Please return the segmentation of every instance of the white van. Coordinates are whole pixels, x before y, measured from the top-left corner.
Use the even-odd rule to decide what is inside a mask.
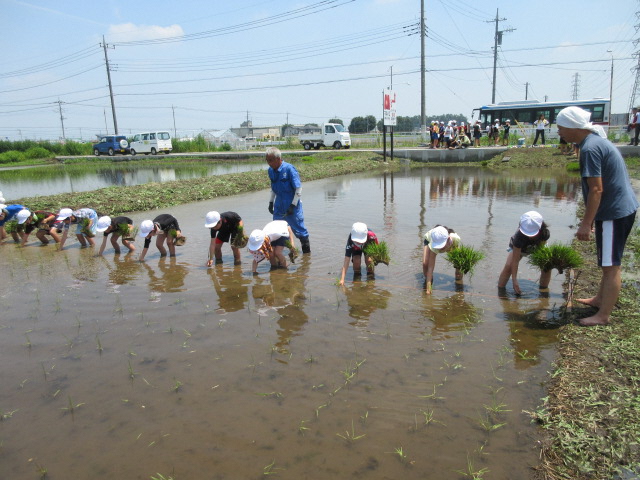
[[[154,155],[161,152],[168,154],[172,151],[172,144],[169,132],[161,131],[157,132],[140,133],[135,135],[130,143],[130,151],[131,155],[135,155],[138,153],[150,154]]]

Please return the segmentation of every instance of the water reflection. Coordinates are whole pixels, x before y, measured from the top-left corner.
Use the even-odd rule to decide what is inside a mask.
[[[217,295],[219,308],[218,313],[228,313],[242,310],[246,308],[248,300],[248,287],[250,280],[243,276],[242,267],[226,268],[220,265],[213,268],[209,268],[207,272],[210,277]]]
[[[185,165],[139,166],[126,164],[110,166],[60,165],[45,167],[36,167],[28,169],[0,170],[0,183],[3,187],[3,195],[8,199],[14,199],[33,196],[35,191],[43,195],[87,191],[113,186],[126,186],[139,185],[154,182],[160,183],[177,180],[182,180],[265,169],[261,162],[227,162],[225,163],[211,163],[200,165],[189,164]]]
[[[139,262],[131,252],[124,255],[114,253],[113,262],[104,257],[100,257],[104,266],[109,270],[109,283],[114,286],[121,285],[125,285],[131,283],[139,274],[141,267],[141,262]]]
[[[481,319],[482,310],[466,300],[464,292],[459,292],[444,298],[437,298],[436,296],[423,294],[423,314],[431,323],[431,336],[437,340],[441,340],[454,337],[451,332],[465,331],[477,323]]]
[[[173,292],[180,292],[185,290],[184,286],[185,278],[189,271],[190,266],[177,261],[176,257],[161,257],[158,263],[158,274],[148,262],[139,262],[147,271],[149,278],[149,287],[152,292],[162,293]]]
[[[310,262],[310,257],[306,256],[299,260],[300,265],[295,273],[281,269],[271,270],[269,280],[255,276],[255,282],[252,291],[252,295],[255,300],[261,300],[263,307],[274,311],[277,316],[276,322],[278,326],[277,331],[278,341],[274,344],[277,352],[288,355],[289,351],[288,345],[293,337],[302,335],[303,329],[309,318],[304,309],[307,302],[307,293],[306,284]]]
[[[391,293],[387,290],[376,286],[373,281],[358,281],[353,283],[351,287],[345,287],[344,289],[349,308],[348,315],[355,320],[348,324],[361,328],[367,326],[371,315],[378,309],[385,310],[391,297]]]

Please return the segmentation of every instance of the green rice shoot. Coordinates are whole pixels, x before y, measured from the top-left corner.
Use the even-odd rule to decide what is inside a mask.
[[[556,268],[561,275],[565,269],[577,268],[583,265],[583,260],[580,254],[571,247],[559,243],[555,243],[551,245],[541,245],[534,249],[529,256],[529,263],[533,266],[538,268],[543,271],[548,271]]]
[[[248,238],[244,232],[244,228],[242,225],[238,225],[236,232],[231,242],[231,246],[236,248],[241,249],[245,248],[248,242]]]
[[[9,234],[12,233],[16,233],[19,231],[18,228],[18,224],[16,220],[13,220],[8,222],[4,224],[5,230],[5,232]]]
[[[80,219],[81,230],[84,235],[91,238],[95,237],[95,234],[91,231],[91,227],[90,226],[91,220],[88,218],[84,218]]]
[[[485,257],[484,253],[471,247],[461,245],[447,252],[445,259],[452,264],[455,269],[458,270],[464,274],[472,274],[477,263]]]
[[[291,262],[295,264],[295,260],[299,255],[299,254],[298,250],[289,239],[285,241],[285,245],[289,250],[289,257]]]
[[[380,262],[388,266],[390,262],[390,257],[387,242],[383,241],[379,243],[371,242],[366,245],[364,249],[364,253],[367,259],[371,258],[371,264],[376,267]]]

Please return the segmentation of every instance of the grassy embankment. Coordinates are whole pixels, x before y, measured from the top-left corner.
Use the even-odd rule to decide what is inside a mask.
[[[541,462],[538,472],[544,479],[626,479],[639,478],[640,472],[640,307],[639,281],[637,273],[640,262],[640,229],[636,227],[627,244],[623,266],[623,288],[610,326],[585,328],[571,322],[562,328],[558,349],[559,355],[549,382],[548,395],[533,416],[544,429],[545,438],[542,443]],[[596,265],[595,242],[580,242],[576,240],[572,244],[582,255],[585,260],[574,289],[574,298],[588,298],[596,293],[601,271]],[[512,158],[511,162],[501,163],[500,158],[491,161],[489,166],[500,168],[516,167],[565,165],[576,159],[560,157],[545,149],[526,149],[521,152],[507,152]],[[570,314],[570,321],[591,315],[594,309],[576,303]],[[640,180],[640,158],[629,158],[627,163],[631,177]]]
[[[14,201],[28,207],[33,210],[46,209],[53,211],[66,207],[78,208],[89,207],[104,215],[115,215],[158,208],[165,208],[180,204],[205,200],[269,188],[270,184],[266,171],[255,171],[160,183],[151,183],[135,186],[115,186],[92,191],[24,198]],[[307,181],[376,169],[393,168],[393,163],[385,165],[380,156],[367,152],[340,152],[329,151],[291,160],[298,170],[303,181]]]

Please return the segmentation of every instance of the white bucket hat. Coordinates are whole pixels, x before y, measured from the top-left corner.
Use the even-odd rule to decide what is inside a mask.
[[[248,249],[254,251],[259,250],[262,245],[265,239],[265,234],[263,230],[256,229],[251,232],[248,243]]]
[[[368,229],[366,224],[359,222],[357,222],[352,225],[351,236],[352,241],[358,243],[365,243],[367,239],[368,233]]]
[[[96,224],[96,231],[99,233],[106,231],[111,225],[111,217],[109,216],[103,216],[98,219],[98,220]]]
[[[218,211],[211,211],[206,214],[205,219],[205,228],[211,228],[215,227],[218,222],[220,221],[221,217]]]
[[[144,237],[146,237],[154,228],[154,224],[152,220],[145,220],[140,224],[140,229],[139,236]]]
[[[16,214],[16,217],[18,224],[24,224],[29,217],[30,217],[31,213],[28,209],[23,209]]]
[[[520,232],[529,237],[533,237],[539,233],[543,220],[542,216],[538,212],[534,211],[530,211],[523,214],[520,219],[519,228]]]
[[[438,251],[445,246],[449,238],[449,233],[447,229],[443,226],[438,226],[431,230],[431,241],[430,239],[429,247],[434,253],[438,253]]]
[[[71,208],[64,208],[59,211],[57,218],[55,219],[58,220],[64,220],[72,216],[73,212]]]

